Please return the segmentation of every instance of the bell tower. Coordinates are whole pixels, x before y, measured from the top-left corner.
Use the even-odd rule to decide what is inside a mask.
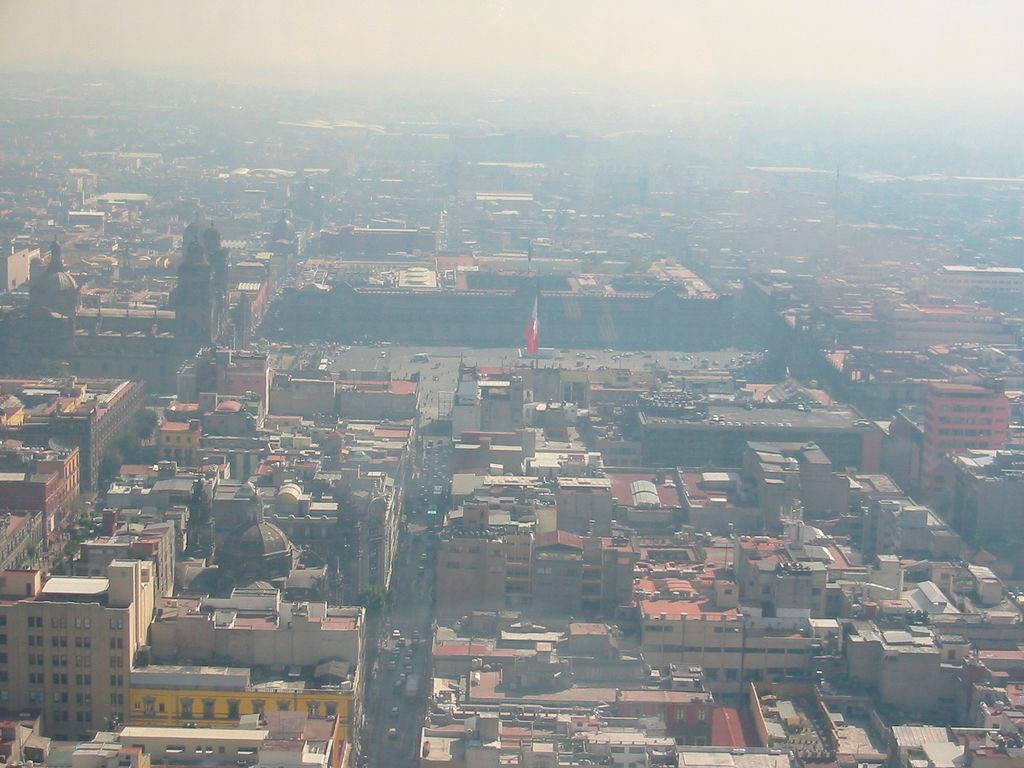
[[[178,271],[178,280],[171,297],[171,303],[176,313],[175,324],[176,337],[179,344],[192,350],[209,345],[215,341],[215,307],[212,271],[200,233],[198,222],[194,222],[185,229],[182,242],[183,258]]]

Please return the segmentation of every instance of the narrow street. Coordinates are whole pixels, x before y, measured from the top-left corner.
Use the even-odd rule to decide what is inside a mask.
[[[359,764],[374,768],[400,768],[417,765],[418,739],[426,700],[424,685],[429,684],[433,579],[433,556],[429,537],[422,525],[410,522],[400,541],[391,592],[392,600],[379,642],[381,647],[366,687],[365,724],[362,736],[363,752]],[[406,684],[411,675],[420,681],[415,696],[407,696]],[[401,639],[391,636],[398,629]]]

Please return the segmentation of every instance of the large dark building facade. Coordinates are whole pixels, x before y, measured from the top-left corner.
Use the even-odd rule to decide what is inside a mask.
[[[202,347],[216,342],[224,331],[226,251],[221,245],[219,233],[211,226],[203,229],[197,221],[186,227],[182,241],[183,256],[169,309],[86,308],[80,305],[78,283],[64,268],[59,244],[54,240],[47,269],[31,281],[28,307],[15,308],[0,315],[0,366],[9,376],[71,375],[142,380],[150,392],[174,392],[176,373],[181,363]]]
[[[513,287],[492,289],[410,290],[355,286],[340,281],[328,287],[309,285],[283,293],[265,320],[264,329],[268,335],[298,341],[313,338],[347,341],[386,339],[405,344],[443,344],[473,346],[519,346],[538,291],[534,282],[523,280]],[[539,290],[540,345],[552,347],[677,349],[684,350],[715,349],[729,344],[733,333],[731,296],[692,297],[665,287],[610,294]]]

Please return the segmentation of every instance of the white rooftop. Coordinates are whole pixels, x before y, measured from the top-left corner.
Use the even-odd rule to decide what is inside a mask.
[[[45,596],[52,595],[100,596],[109,590],[109,579],[100,577],[50,577],[42,588],[40,594]]]

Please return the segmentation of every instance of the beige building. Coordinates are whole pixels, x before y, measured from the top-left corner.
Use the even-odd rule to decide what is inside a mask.
[[[0,253],[0,293],[14,290],[28,282],[30,276],[31,262],[40,258],[40,248],[25,248],[4,253]]]
[[[655,668],[666,668],[670,663],[684,668],[696,666],[703,668],[706,687],[714,693],[733,694],[741,692],[749,682],[795,680],[805,679],[812,666],[811,662],[819,641],[803,630],[808,621],[759,620],[741,616],[736,609],[711,610],[699,599],[653,599],[641,601],[641,647],[645,660]]]
[[[735,550],[735,571],[742,601],[746,604],[759,606],[765,615],[791,616],[808,614],[813,617],[825,617],[828,570],[822,562],[795,560],[786,543],[778,539],[764,536],[746,537],[737,538]]]
[[[105,577],[44,577],[39,570],[4,571],[0,577],[0,702],[7,711],[40,711],[43,733],[59,739],[86,737],[124,721],[128,700],[130,676],[137,650],[145,644],[154,611],[155,577],[151,562],[115,560],[108,566]]]
[[[529,601],[531,594],[531,563],[533,548],[533,533],[527,525],[509,524],[504,526],[458,532],[442,539],[438,553],[436,584],[436,610],[439,616],[456,617],[480,610],[501,610],[520,607]]]
[[[184,599],[178,598],[161,600],[161,616],[150,629],[153,659],[164,662],[227,660],[236,665],[281,667],[287,665],[307,666],[334,659],[355,663],[359,661],[364,629],[363,609],[359,607],[339,607],[320,602],[289,602],[282,600],[278,589],[234,589],[229,598]]]
[[[971,650],[969,642],[960,635],[936,635],[926,626],[908,626],[906,630],[882,630],[869,621],[853,624],[853,630],[846,639],[846,657],[850,681],[864,686],[875,695],[880,704],[898,711],[907,718],[953,717],[960,670],[964,659]]]

